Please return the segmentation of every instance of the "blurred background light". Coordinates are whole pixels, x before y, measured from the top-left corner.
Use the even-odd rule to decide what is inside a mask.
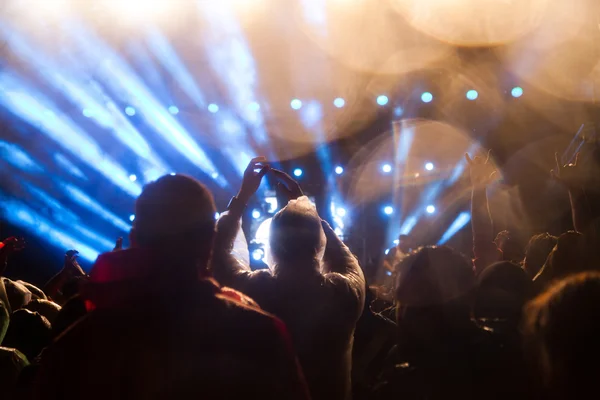
[[[426,208],[426,212],[430,214],[433,214],[434,213],[436,209],[435,206],[431,205],[428,205]]]
[[[393,214],[394,210],[393,207],[388,205],[383,208],[383,212],[387,215],[389,215]]]
[[[523,90],[522,88],[517,86],[518,87],[514,87],[511,91],[511,95],[515,98],[518,98],[522,96],[523,94]]]
[[[208,105],[208,111],[212,113],[217,113],[219,110],[219,106],[213,103],[212,103]]]
[[[429,171],[432,171],[434,168],[434,164],[430,162],[427,162],[425,165],[425,169]]]
[[[137,180],[137,176],[135,174],[131,174],[129,177],[129,180],[133,182],[135,182]]]
[[[421,98],[422,102],[426,103],[430,103],[433,99],[433,95],[429,92],[424,92],[423,94],[422,92]]]
[[[137,113],[136,112],[135,108],[129,106],[125,108],[125,113],[129,116],[133,116]]]
[[[263,249],[254,249],[252,252],[252,257],[255,261],[259,261],[263,259],[265,254]]]
[[[129,219],[132,223],[135,219],[135,216],[136,215],[132,214],[129,216]]]
[[[82,113],[85,117],[89,118],[93,116],[93,113],[91,109],[87,108],[86,108],[84,109],[83,109]]]
[[[392,170],[392,166],[390,164],[386,163],[381,166],[381,169],[383,173],[390,173]]]
[[[477,99],[478,97],[478,92],[475,90],[469,90],[468,92],[467,90],[466,97],[467,99],[472,101]]]
[[[384,106],[389,103],[387,102],[389,101],[388,97],[384,95],[379,95],[376,100],[378,105],[383,106]]]
[[[302,101],[298,99],[293,99],[290,103],[291,108],[295,110],[299,110],[302,106]]]
[[[337,175],[341,175],[344,171],[344,168],[341,166],[336,166],[335,168],[335,172]]]
[[[250,104],[249,102],[248,108],[250,111],[257,112],[260,110],[260,107],[259,103],[255,102],[251,102]]]
[[[261,213],[258,209],[254,209],[252,212],[252,217],[255,219],[259,219],[261,217]]]
[[[334,99],[333,103],[335,107],[340,108],[344,107],[345,103],[345,100],[343,98],[339,98]]]
[[[170,106],[168,109],[171,114],[176,115],[179,113],[179,108],[176,106]]]
[[[338,209],[337,207],[336,213],[339,217],[343,217],[346,216],[347,213],[345,208],[341,207],[339,207]]]
[[[303,170],[299,168],[297,168],[293,170],[293,175],[297,177],[301,177],[303,174]]]

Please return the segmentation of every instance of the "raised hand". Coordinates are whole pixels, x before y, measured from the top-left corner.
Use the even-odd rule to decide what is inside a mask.
[[[112,251],[114,252],[119,251],[123,249],[123,239],[122,237],[118,237],[116,241],[115,246]]]
[[[0,252],[3,256],[7,256],[10,254],[23,250],[25,246],[25,242],[23,238],[9,237],[4,240],[5,241],[0,242]]]
[[[238,198],[246,203],[257,191],[264,176],[270,169],[270,168],[265,157],[256,157],[251,160],[245,171],[240,191],[237,196]]]
[[[552,178],[566,187],[572,189],[583,186],[585,173],[581,163],[579,163],[579,153],[576,154],[574,162],[563,166],[560,162],[558,153],[555,153],[555,169],[550,170]]]
[[[68,250],[65,254],[63,268],[64,271],[74,276],[85,276],[86,274],[78,263],[77,259],[79,252],[75,250]]]
[[[296,199],[304,195],[304,194],[298,182],[285,172],[275,169],[271,169],[271,173],[279,180],[278,187],[281,192],[287,196],[288,201],[291,200]]]
[[[487,157],[484,161],[481,157],[477,156],[472,159],[467,152],[465,155],[465,158],[467,162],[469,169],[470,177],[472,186],[486,186],[492,182],[497,175],[497,170],[490,161],[491,150],[488,152]]]

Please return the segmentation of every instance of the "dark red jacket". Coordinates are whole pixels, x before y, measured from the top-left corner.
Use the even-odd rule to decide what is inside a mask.
[[[126,250],[121,252],[104,254],[98,260],[91,274],[91,282],[84,291],[87,305],[94,310],[66,331],[42,356],[42,367],[36,383],[36,398],[47,400],[92,399],[164,399],[187,398],[225,399],[308,399],[307,389],[295,358],[285,326],[281,321],[261,311],[242,295],[219,287],[211,279],[176,283],[144,276],[145,264],[152,263],[152,257],[140,250]]]

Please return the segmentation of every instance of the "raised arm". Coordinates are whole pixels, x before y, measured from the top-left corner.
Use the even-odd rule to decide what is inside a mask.
[[[75,250],[68,250],[65,255],[63,267],[58,273],[47,282],[43,289],[45,294],[50,298],[60,304],[69,299],[62,298],[62,290],[65,284],[70,281],[70,279],[77,277],[86,277],[85,273],[78,263],[77,258],[78,252]]]
[[[241,286],[236,281],[250,274],[250,267],[232,255],[235,240],[241,228],[241,218],[248,202],[258,189],[263,178],[270,168],[266,163],[265,157],[259,157],[253,159],[249,164],[244,174],[242,185],[238,193],[231,201],[226,212],[224,212],[217,223],[217,230],[215,242],[213,248],[212,271],[214,278],[220,283],[225,286],[237,287]]]
[[[479,157],[472,158],[467,153],[465,156],[469,169],[472,188],[471,199],[471,205],[473,245],[473,251],[475,259],[475,265],[478,273],[490,263],[496,261],[499,253],[493,242],[494,238],[493,228],[493,224],[489,208],[487,196],[487,187],[492,181],[497,173],[494,166],[489,162],[490,152],[485,160]]]

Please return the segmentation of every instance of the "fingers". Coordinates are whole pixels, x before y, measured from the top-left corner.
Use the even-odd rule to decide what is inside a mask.
[[[472,165],[473,161],[468,153],[465,153],[465,159],[468,165]]]
[[[580,153],[578,151],[575,156],[575,159],[573,165],[576,166],[577,166],[579,158]]]
[[[262,179],[269,170],[271,170],[271,167],[269,165],[265,165],[257,174],[257,176]]]
[[[491,149],[489,149],[487,155],[487,157],[485,163],[486,165],[489,162],[491,154]]]
[[[555,173],[558,177],[558,175],[562,167],[561,163],[560,162],[558,152],[555,152],[555,162],[556,168]]]

